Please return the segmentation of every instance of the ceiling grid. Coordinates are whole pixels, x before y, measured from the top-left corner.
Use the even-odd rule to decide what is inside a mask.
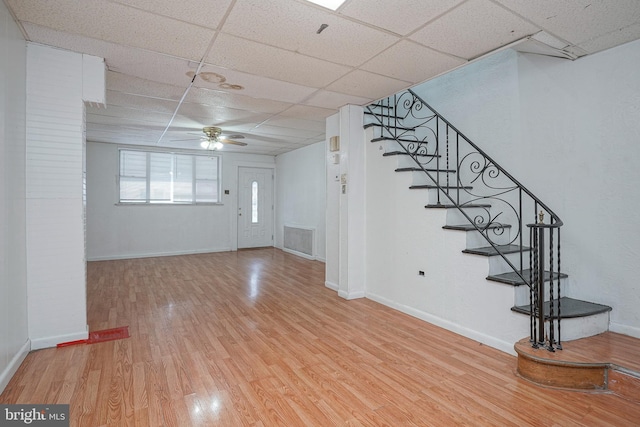
[[[334,12],[303,0],[58,0],[49,2],[38,0],[4,0],[30,41],[105,58],[107,65],[107,108],[87,107],[87,138],[91,141],[121,144],[158,146],[167,148],[200,149],[199,136],[205,126],[221,127],[224,133],[240,136],[247,146],[224,146],[225,151],[277,155],[324,139],[324,120],[346,104],[363,105],[437,76],[498,49],[535,35],[537,41],[551,40],[571,57],[594,53],[640,38],[640,1],[634,0],[417,0],[348,0]]]

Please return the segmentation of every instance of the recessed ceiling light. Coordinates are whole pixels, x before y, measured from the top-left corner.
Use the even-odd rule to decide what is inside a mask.
[[[336,10],[346,1],[344,0],[307,0],[307,1],[335,11]]]

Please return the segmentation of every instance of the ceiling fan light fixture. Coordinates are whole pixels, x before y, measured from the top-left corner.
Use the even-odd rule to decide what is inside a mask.
[[[219,150],[223,148],[223,144],[221,142],[217,141],[212,144],[214,150]]]
[[[203,140],[200,144],[201,147],[206,149],[206,147],[207,149],[210,143],[208,140]]]

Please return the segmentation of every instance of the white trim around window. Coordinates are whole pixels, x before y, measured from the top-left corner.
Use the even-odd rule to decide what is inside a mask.
[[[124,148],[119,148],[118,164],[119,173],[117,182],[118,204],[123,205],[172,205],[219,204],[221,200],[220,156],[216,155],[198,154],[164,151],[158,151]]]

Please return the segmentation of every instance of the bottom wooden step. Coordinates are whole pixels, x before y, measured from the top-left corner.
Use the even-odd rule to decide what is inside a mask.
[[[563,349],[551,352],[543,348],[533,349],[527,337],[514,345],[518,358],[518,374],[525,379],[544,386],[587,391],[607,391],[640,403],[640,339],[610,332],[606,332],[595,336],[563,343]]]

